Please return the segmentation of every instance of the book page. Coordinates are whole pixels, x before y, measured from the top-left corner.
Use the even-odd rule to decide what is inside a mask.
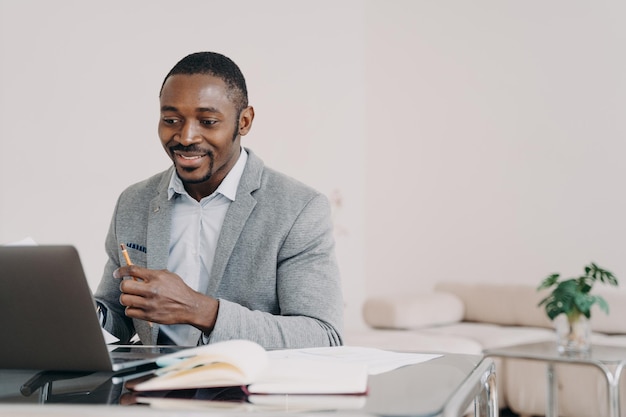
[[[157,377],[138,384],[133,388],[138,391],[235,386],[240,385],[249,394],[366,394],[368,376],[389,371],[404,366],[424,362],[442,355],[437,354],[400,353],[373,348],[342,346],[332,347],[278,350],[266,352],[259,344],[245,340],[232,340],[189,349],[163,356],[157,363],[170,365],[156,371]]]
[[[369,375],[374,375],[390,371],[403,366],[421,363],[442,356],[441,354],[430,354],[395,352],[373,348],[350,346],[340,346],[336,347],[327,347],[315,348],[293,349],[271,351],[267,353],[271,360],[278,358],[305,358],[322,362],[338,363],[342,362],[359,363],[367,366],[367,371]]]
[[[255,380],[268,367],[268,359],[266,351],[259,345],[253,342],[245,340],[231,340],[188,349],[162,356],[156,364],[168,363],[168,365],[156,371],[156,377],[136,385],[134,389],[138,391],[151,390],[177,389],[245,385]]]
[[[311,358],[304,356],[293,356],[291,357],[270,357],[269,364],[265,372],[260,375],[255,382],[246,387],[247,393],[266,394],[365,394],[367,390],[367,367],[361,363],[320,361],[315,358]]]

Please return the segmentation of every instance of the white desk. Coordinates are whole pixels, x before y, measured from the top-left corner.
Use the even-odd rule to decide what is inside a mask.
[[[495,366],[492,360],[472,355],[447,354],[423,363],[403,367],[386,373],[369,376],[369,392],[360,408],[354,409],[342,409],[328,410],[320,403],[320,410],[297,411],[280,410],[280,416],[299,415],[319,415],[319,411],[336,416],[364,416],[461,417],[474,403],[475,415],[482,417],[498,417],[497,394],[495,390]],[[120,398],[124,402],[128,401],[128,394],[122,386],[111,382],[111,375],[99,373],[73,379],[54,381],[47,395],[40,390],[27,397],[20,393],[19,387],[33,375],[35,371],[0,370],[0,416],[24,417],[45,416],[124,416],[143,417],[213,415],[233,417],[239,415],[249,417],[252,412],[255,416],[276,415],[278,410],[271,412],[247,403],[243,409],[241,403],[228,407],[211,404],[212,408],[207,408],[190,400],[186,401],[187,406],[167,409],[158,409],[146,406],[120,405]]]

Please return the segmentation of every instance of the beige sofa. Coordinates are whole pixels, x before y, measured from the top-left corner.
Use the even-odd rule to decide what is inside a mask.
[[[369,329],[346,333],[345,344],[411,351],[479,354],[485,349],[555,339],[553,324],[537,304],[546,294],[537,292],[534,286],[506,284],[471,284],[448,282],[438,284],[433,291],[421,294],[370,298],[364,303],[363,314]],[[500,408],[506,407],[523,416],[545,415],[546,365],[539,362],[496,358],[498,395]],[[571,417],[596,417],[608,415],[606,383],[599,370],[588,366],[558,365],[559,415]],[[592,310],[592,343],[626,346],[626,291],[597,287],[593,291],[606,299],[610,307],[610,316],[597,309]],[[626,417],[626,380],[620,394],[622,400],[621,415]]]

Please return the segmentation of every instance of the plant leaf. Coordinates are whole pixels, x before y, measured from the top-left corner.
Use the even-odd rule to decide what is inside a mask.
[[[584,314],[587,318],[590,318],[590,311],[591,307],[596,301],[596,297],[590,295],[585,293],[577,293],[574,297],[574,304],[580,312],[580,313]]]
[[[609,308],[608,304],[605,299],[601,296],[596,296],[598,295],[594,296],[596,302],[600,308],[605,314],[609,314]]]
[[[556,284],[560,276],[560,274],[556,273],[554,273],[545,278],[541,283],[537,289],[538,290],[540,290],[548,288]]]
[[[609,310],[608,304],[604,298],[600,296],[591,295],[590,293],[595,282],[599,281],[603,283],[618,286],[618,280],[611,272],[600,267],[593,262],[584,267],[585,274],[576,278],[572,278],[559,282],[560,274],[556,273],[550,275],[543,280],[536,290],[548,289],[547,288],[553,287],[552,292],[538,303],[538,306],[544,306],[545,312],[552,321],[560,314],[565,314],[568,316],[582,314],[589,318],[591,315],[591,307],[596,303],[607,315]]]

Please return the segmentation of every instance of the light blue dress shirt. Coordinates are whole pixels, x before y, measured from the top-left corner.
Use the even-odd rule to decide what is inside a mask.
[[[207,289],[218,239],[226,213],[232,201],[235,201],[238,186],[245,167],[248,155],[245,149],[241,148],[240,158],[216,190],[210,195],[198,202],[187,193],[178,175],[174,172],[171,178],[168,190],[168,199],[174,199],[169,249],[168,270],[180,276],[188,286],[197,291],[204,294]],[[175,325],[161,325],[160,330],[178,345],[190,345],[196,343],[197,338],[192,337],[193,326],[177,324]]]

